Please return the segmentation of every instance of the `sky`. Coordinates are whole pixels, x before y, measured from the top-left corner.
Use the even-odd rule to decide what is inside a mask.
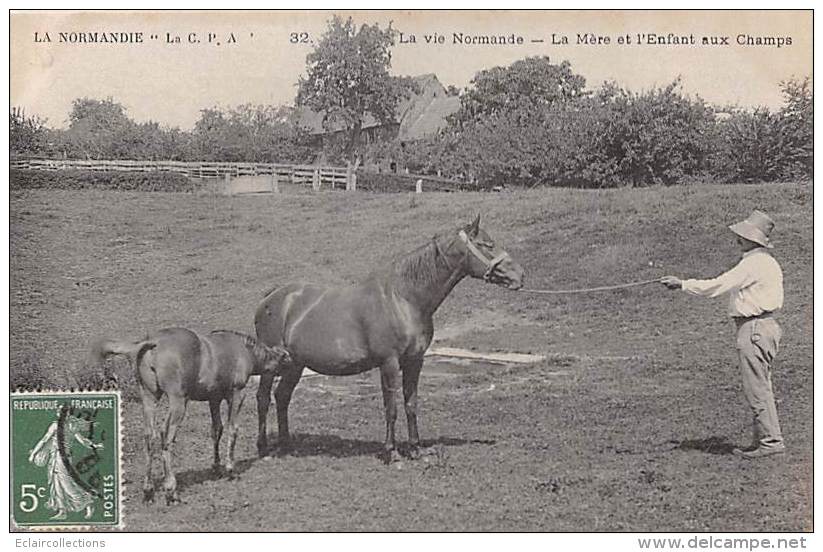
[[[584,76],[590,89],[610,79],[636,92],[668,84],[679,76],[686,93],[700,96],[710,103],[777,108],[782,104],[779,81],[812,74],[812,11],[485,11],[435,12],[429,11],[335,12],[361,23],[389,24],[404,34],[392,50],[392,73],[399,75],[436,74],[443,84],[465,87],[480,69],[508,65],[527,56],[549,56],[553,62],[569,61],[574,72]],[[66,127],[72,100],[82,97],[111,98],[125,106],[131,119],[191,129],[203,108],[245,104],[292,105],[298,78],[305,70],[305,58],[323,33],[332,12],[123,12],[13,12],[11,16],[10,104],[47,119],[49,127]],[[522,37],[522,43],[500,45],[455,43],[455,33],[468,37],[487,36]],[[130,43],[89,43],[92,33],[125,33]],[[781,45],[738,45],[748,37],[773,39]],[[703,37],[720,42],[726,38],[728,45],[701,45]],[[596,43],[578,43],[585,34]],[[665,44],[650,44],[652,34]]]

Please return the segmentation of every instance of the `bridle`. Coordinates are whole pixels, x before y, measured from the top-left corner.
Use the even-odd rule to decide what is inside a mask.
[[[483,278],[487,282],[489,281],[494,270],[504,261],[510,259],[509,254],[504,250],[493,258],[487,257],[469,238],[465,231],[461,230],[458,235],[461,240],[466,244],[468,251],[472,253],[476,259],[480,261],[486,268]]]
[[[487,268],[483,276],[484,281],[490,281],[491,276],[495,269],[504,261],[510,258],[509,254],[504,250],[499,254],[492,258],[487,257],[469,238],[464,230],[460,230],[458,236],[466,245],[467,249],[467,253],[463,260],[467,257],[469,252]],[[448,259],[448,257],[441,248],[435,235],[432,240],[436,249],[448,268],[453,271],[454,269]]]

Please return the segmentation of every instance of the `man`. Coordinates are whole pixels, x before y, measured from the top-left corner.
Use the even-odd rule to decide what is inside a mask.
[[[768,238],[775,224],[765,213],[755,210],[747,219],[729,227],[737,236],[737,241],[742,251],[742,259],[735,267],[714,279],[706,280],[689,279],[683,280],[673,276],[665,277],[660,281],[670,289],[680,289],[696,295],[715,297],[729,293],[728,312],[737,325],[737,346],[744,393],[754,416],[754,441],[752,447],[746,450],[734,449],[735,454],[747,459],[756,459],[786,452],[778,420],[771,379],[772,364],[778,351],[782,330],[773,315],[783,306],[783,275],[779,264],[768,252],[773,246]]]

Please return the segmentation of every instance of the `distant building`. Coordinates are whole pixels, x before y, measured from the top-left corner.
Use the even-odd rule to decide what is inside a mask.
[[[367,113],[362,128],[361,140],[366,144],[381,140],[387,141],[397,139],[402,143],[409,142],[433,135],[446,126],[446,118],[457,111],[460,106],[459,97],[449,95],[434,73],[412,77],[418,86],[418,91],[398,104],[395,120],[387,124],[383,124]],[[331,137],[339,136],[343,132],[343,128],[328,130],[323,127],[323,113],[304,108],[298,108],[295,115],[297,124],[308,130],[310,134],[317,137],[319,146]]]

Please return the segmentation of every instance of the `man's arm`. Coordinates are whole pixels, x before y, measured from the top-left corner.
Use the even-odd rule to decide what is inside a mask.
[[[666,276],[660,281],[670,289],[682,289],[690,293],[706,297],[716,297],[724,294],[734,289],[744,288],[753,283],[753,279],[743,263],[741,262],[730,270],[713,279],[702,280],[698,279],[692,279],[682,280],[673,276]]]

